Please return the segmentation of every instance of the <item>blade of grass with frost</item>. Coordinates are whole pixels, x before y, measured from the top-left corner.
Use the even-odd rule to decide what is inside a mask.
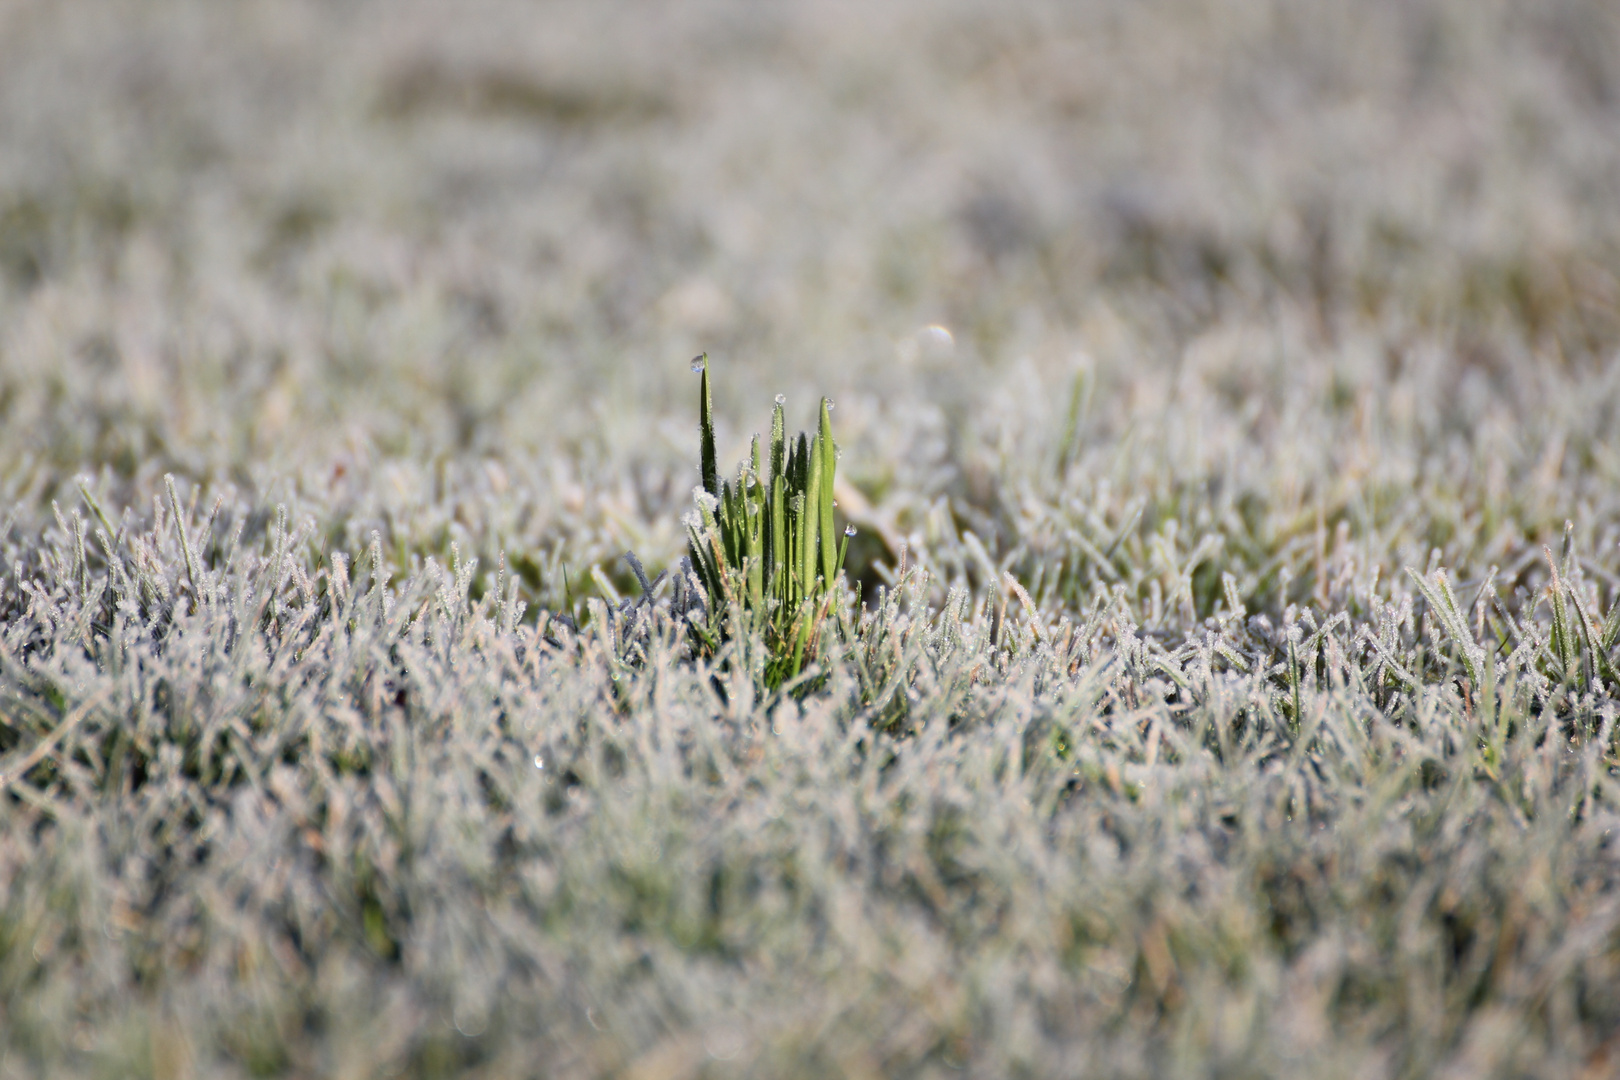
[[[1601,644],[1603,630],[1589,615],[1578,591],[1570,587],[1567,594],[1575,609],[1576,617],[1574,621],[1580,632],[1580,638],[1583,651],[1591,657],[1591,672],[1600,683],[1616,684],[1616,674],[1605,649]]]
[[[165,474],[164,481],[171,504],[183,554],[183,560],[191,592],[193,609],[202,600],[198,588],[198,576],[186,522],[187,516],[180,503],[173,474]]]
[[[1552,608],[1551,649],[1561,669],[1561,677],[1566,682],[1573,680],[1579,659],[1576,642],[1565,601],[1565,586],[1549,547],[1542,549],[1551,569],[1552,578],[1548,588]]]
[[[1480,686],[1485,652],[1469,633],[1466,621],[1457,604],[1444,570],[1436,569],[1432,583],[1411,567],[1407,567],[1407,572],[1413,579],[1448,636],[1456,645],[1461,653],[1464,667],[1473,686]]]
[[[1620,636],[1620,598],[1616,598],[1602,624],[1599,641],[1602,650],[1606,656],[1611,652]]]
[[[119,530],[114,527],[99,502],[95,497],[84,480],[79,480],[78,488],[85,502],[98,521],[110,540],[116,540],[120,538]]]

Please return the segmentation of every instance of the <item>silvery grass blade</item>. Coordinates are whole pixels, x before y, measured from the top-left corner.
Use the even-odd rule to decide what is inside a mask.
[[[1552,576],[1548,588],[1552,611],[1552,623],[1550,645],[1553,655],[1561,670],[1561,678],[1567,683],[1573,679],[1580,660],[1575,630],[1566,605],[1566,590],[1564,580],[1549,548],[1543,547],[1544,554],[1548,561]]]
[[[1602,623],[1599,641],[1602,650],[1606,657],[1611,653],[1617,641],[1620,637],[1620,597],[1613,597],[1609,613]]]
[[[1602,629],[1588,614],[1578,591],[1571,587],[1567,593],[1576,613],[1575,623],[1579,630],[1582,650],[1590,659],[1591,671],[1599,681],[1611,685],[1616,685],[1616,673],[1608,657],[1606,649],[1602,647]]]
[[[1417,585],[1447,635],[1461,652],[1463,665],[1473,686],[1481,685],[1484,661],[1484,651],[1468,630],[1466,620],[1458,606],[1443,568],[1435,571],[1432,582],[1410,567],[1406,570]]]

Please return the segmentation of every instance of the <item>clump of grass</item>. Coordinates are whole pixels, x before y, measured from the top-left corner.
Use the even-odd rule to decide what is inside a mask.
[[[852,527],[839,540],[835,531],[833,487],[837,456],[830,420],[831,400],[820,401],[818,433],[786,438],[784,400],[779,394],[773,411],[767,473],[758,435],[753,437],[749,461],[739,464],[734,483],[719,479],[707,353],[692,362],[701,376],[699,413],[702,487],[695,493],[699,512],[688,517],[689,557],[707,601],[703,620],[692,623],[705,650],[712,653],[725,640],[745,632],[762,635],[766,651],[762,672],[764,684],[772,690],[797,677],[817,652],[822,629],[837,606],[842,569]]]

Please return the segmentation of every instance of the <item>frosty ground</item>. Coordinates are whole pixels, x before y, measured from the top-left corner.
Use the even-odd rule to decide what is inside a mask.
[[[1043,3],[247,3],[0,1],[0,1076],[1017,1076],[1608,1077],[1620,1065],[1620,852],[1615,851],[1620,549],[1620,19],[1600,0]],[[760,680],[758,639],[699,650],[668,578],[647,598],[622,553],[678,570],[698,467],[696,353],[712,359],[721,471],[733,469],[783,393],[791,429],[812,428],[820,395],[836,400],[839,525],[854,524],[843,613],[826,622],[809,678],[775,691]]]

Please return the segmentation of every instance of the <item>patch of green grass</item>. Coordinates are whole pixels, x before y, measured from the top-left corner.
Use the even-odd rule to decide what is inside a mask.
[[[839,539],[835,533],[833,489],[838,453],[831,430],[831,399],[821,399],[818,433],[789,440],[785,434],[784,401],[779,395],[773,414],[766,471],[757,434],[753,439],[750,460],[739,465],[734,482],[720,480],[717,463],[707,354],[693,360],[694,371],[701,372],[699,421],[702,488],[697,494],[698,512],[689,522],[689,557],[705,592],[707,620],[693,628],[710,654],[725,640],[742,633],[762,636],[765,652],[761,674],[765,687],[772,690],[798,676],[807,661],[816,658],[824,627],[838,606],[843,563],[853,525]]]

